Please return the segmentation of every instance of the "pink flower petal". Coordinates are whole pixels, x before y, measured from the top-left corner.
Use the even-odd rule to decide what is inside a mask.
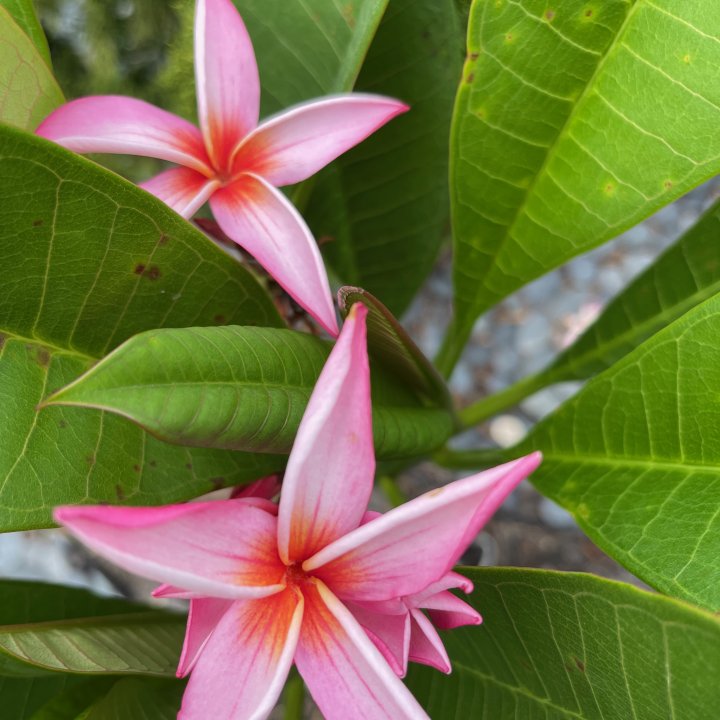
[[[281,491],[280,475],[275,474],[258,480],[250,484],[239,486],[233,489],[231,498],[248,498],[252,497],[268,499],[270,500]]]
[[[282,592],[265,599],[234,602],[224,615],[202,650],[193,670],[186,690],[178,720],[263,719],[271,713],[281,692],[293,659],[303,619],[303,601],[301,593],[291,587]]]
[[[356,93],[325,98],[296,106],[262,123],[238,148],[233,165],[234,172],[250,172],[261,176],[275,186],[290,185],[306,179],[377,130],[394,117],[410,109],[404,103],[386,97]]]
[[[423,590],[408,597],[408,602],[410,606],[417,607],[425,607],[424,602],[427,599],[443,591],[457,588],[462,590],[467,594],[473,591],[473,583],[468,579],[456,572],[450,571],[444,575],[436,582],[429,585]]]
[[[332,335],[337,336],[337,323],[326,272],[317,244],[301,216],[283,194],[258,177],[247,174],[239,177],[235,182],[215,192],[209,201],[216,219],[225,233],[253,256],[290,295]]]
[[[447,674],[451,673],[451,664],[441,639],[429,619],[420,611],[420,610],[414,609],[410,611],[411,619],[411,637],[409,651],[409,660],[431,666]]]
[[[348,608],[390,665],[394,672],[400,677],[404,677],[407,672],[407,663],[410,641],[410,616],[407,610],[401,614],[386,614],[374,612],[359,605],[347,603]]]
[[[230,0],[197,0],[195,20],[195,70],[200,124],[207,149],[215,168],[220,172],[229,170],[229,162],[233,150],[245,135],[256,127],[259,115],[260,85],[255,57],[251,41],[241,17]]]
[[[329,543],[361,524],[372,491],[375,467],[371,415],[369,370],[366,346],[366,307],[356,303],[348,315],[340,335],[318,379],[299,427],[287,465],[279,508],[278,547],[281,558],[287,563],[300,562]]]
[[[276,547],[277,519],[260,508],[241,500],[228,500],[149,508],[94,506],[67,506],[56,509],[54,516],[57,522],[64,525],[80,540],[94,551],[131,572],[194,592],[225,599],[265,597],[284,589],[285,568],[279,561]]]
[[[210,179],[192,169],[183,167],[169,169],[140,184],[140,187],[153,194],[168,205],[184,218],[190,218],[206,203],[211,195],[220,185],[219,181]]]
[[[233,605],[233,601],[213,598],[192,599],[190,602],[186,634],[177,672],[177,677],[185,677],[195,664],[199,655],[216,627],[229,608]]]
[[[420,592],[439,579],[453,566],[469,543],[514,488],[537,467],[541,459],[539,452],[432,491],[398,507],[330,544],[303,563],[303,569],[322,579],[339,596],[355,602],[390,599]]]
[[[382,720],[427,719],[427,716],[410,692],[396,675],[347,608],[320,582],[304,584],[305,612],[302,630],[296,653],[295,662],[313,697],[326,720]]]
[[[421,606],[428,610],[428,614],[438,629],[447,630],[466,625],[477,625],[482,623],[482,616],[466,602],[447,591],[443,591],[426,599]]]
[[[177,163],[209,176],[212,172],[201,134],[198,128],[183,119],[143,101],[122,96],[94,96],[75,100],[63,105],[48,116],[35,132],[40,136],[52,140],[77,153],[118,153],[152,157]]]

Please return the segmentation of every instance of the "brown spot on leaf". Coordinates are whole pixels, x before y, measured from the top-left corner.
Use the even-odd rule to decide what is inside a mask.
[[[143,264],[137,264],[134,269],[134,274],[139,275],[143,275],[147,267]]]
[[[213,317],[213,321],[217,324],[223,324],[227,321],[226,320],[225,316],[221,314],[218,314]]]
[[[156,467],[157,465],[157,461],[155,460],[151,460],[150,459],[149,464],[152,467]]]
[[[141,472],[141,466],[138,464],[134,464],[133,466],[133,470],[137,473]]]
[[[214,489],[217,490],[224,488],[226,484],[226,479],[221,476],[217,477],[213,477],[209,479],[209,481]]]
[[[34,227],[38,227],[42,225],[44,221],[42,219],[38,219],[34,221],[33,220],[32,226]]]
[[[590,8],[585,11],[585,17],[587,17],[589,18],[593,16],[594,12],[592,8]]]
[[[474,73],[470,73],[466,78],[465,81],[467,84],[471,84],[474,80]]]
[[[116,484],[115,487],[115,492],[116,496],[119,501],[124,501],[126,498],[125,492],[120,484]]]
[[[51,360],[51,356],[48,350],[44,348],[38,348],[36,355],[36,360],[39,366],[47,368],[49,365]]]
[[[335,237],[330,235],[324,235],[319,237],[317,241],[318,245],[322,246],[335,241]]]
[[[86,463],[90,466],[94,465],[96,461],[96,458],[94,454],[90,454],[92,455],[87,455],[85,458]]]
[[[150,267],[145,275],[147,276],[149,280],[153,281],[159,278],[161,274],[158,267],[154,265]]]
[[[575,657],[574,656],[574,661],[576,666],[580,671],[584,673],[585,671],[585,665],[579,658]]]
[[[167,244],[169,239],[169,237],[164,233],[162,233],[159,239],[158,244],[158,245],[163,246]]]
[[[193,465],[190,463],[186,463],[185,465],[186,469],[191,470],[193,469]]]
[[[555,11],[553,10],[548,9],[545,13],[545,17],[549,22],[553,20],[555,16]]]
[[[5,344],[8,336],[3,333],[0,333],[0,350],[2,350]]]
[[[673,186],[673,182],[670,180],[665,180],[663,184],[664,188],[667,190],[671,189]]]
[[[478,52],[474,52],[469,55],[469,59],[472,61],[478,60],[479,54]]]
[[[66,421],[61,419],[58,424],[59,427],[63,429],[67,427],[67,423]]]

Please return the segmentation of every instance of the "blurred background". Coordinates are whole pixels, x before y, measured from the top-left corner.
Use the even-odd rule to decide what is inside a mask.
[[[460,407],[542,368],[592,321],[605,304],[680,234],[720,195],[718,182],[701,187],[617,239],[543,277],[504,301],[476,323],[471,343],[451,379],[451,389]],[[192,120],[196,118],[192,47],[193,0],[35,0],[47,34],[56,73],[68,99],[91,94],[121,94],[139,97]],[[467,564],[525,566],[590,572],[641,584],[587,540],[568,513],[540,495],[526,482],[509,500],[477,540],[464,559]],[[59,531],[0,534],[0,575],[85,585],[99,592],[120,593],[147,600],[148,585],[97,561]],[[450,247],[446,242],[434,271],[402,321],[428,357],[432,357],[439,346],[451,312]],[[525,400],[515,411],[500,416],[453,440],[456,449],[513,445],[521,439],[529,427],[576,391],[578,383],[555,385]],[[456,473],[425,463],[400,476],[400,487],[409,498],[467,473]],[[156,173],[162,164],[151,159],[103,155],[94,159],[135,182]],[[376,493],[377,510],[389,507],[381,493]]]

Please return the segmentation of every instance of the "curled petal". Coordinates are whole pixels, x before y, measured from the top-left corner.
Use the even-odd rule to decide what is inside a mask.
[[[400,677],[404,677],[407,672],[407,662],[409,650],[411,629],[410,622],[410,616],[407,610],[401,614],[386,614],[374,612],[364,607],[348,603],[347,606],[396,674]]]
[[[467,625],[477,625],[482,623],[482,616],[466,602],[447,591],[443,591],[426,599],[421,606],[427,610],[430,617],[436,626],[443,631]]]
[[[190,168],[180,167],[169,169],[140,184],[140,187],[153,194],[168,205],[184,218],[190,218],[206,203],[211,195],[220,185],[219,181],[210,179]]]
[[[248,498],[252,497],[270,500],[280,492],[281,488],[280,475],[276,474],[262,478],[247,485],[238,486],[232,490],[231,498]]]
[[[240,15],[230,0],[197,0],[195,22],[195,68],[199,118],[203,136],[211,159],[218,170],[228,170],[231,152],[244,136],[256,127],[259,114],[260,84],[255,57],[251,41]]]
[[[180,164],[207,176],[213,174],[200,131],[195,126],[181,118],[143,101],[119,96],[94,96],[75,100],[63,105],[46,118],[35,133],[78,153],[101,153],[130,154],[157,158]]]
[[[187,628],[177,672],[177,677],[185,677],[195,664],[200,653],[223,616],[232,605],[233,601],[211,598],[202,598],[190,600]]]
[[[251,172],[261,176],[275,186],[290,185],[306,179],[377,130],[394,117],[408,110],[408,106],[399,101],[381,96],[353,93],[309,102],[292,108],[262,123],[238,148],[233,165],[235,172]]]
[[[55,509],[55,519],[92,550],[130,572],[176,586],[190,592],[225,599],[266,597],[283,589],[285,570],[277,555],[276,545],[277,519],[259,507],[242,500],[221,501],[148,508],[97,506],[68,506]]]
[[[328,720],[427,720],[426,714],[346,607],[320,582],[304,585],[305,613],[302,632],[296,652],[296,664],[323,716]]]
[[[262,720],[271,713],[280,694],[293,661],[303,618],[303,599],[301,593],[291,587],[269,598],[234,602],[225,613],[202,650],[194,668],[184,695],[178,720],[242,719],[247,720]]]
[[[441,639],[429,619],[419,610],[414,609],[410,611],[412,628],[409,652],[409,660],[431,666],[447,674],[451,673],[451,664]]]
[[[332,541],[359,526],[364,516],[372,490],[375,467],[371,418],[369,369],[366,345],[366,308],[359,303],[352,307],[337,341],[320,375],[301,421],[287,466],[279,509],[278,546],[280,555],[286,563],[302,561]]]
[[[303,569],[321,578],[339,596],[355,602],[392,599],[421,592],[448,572],[474,537],[512,490],[538,466],[541,457],[538,452],[432,491],[388,512],[330,544],[303,563]]]
[[[217,221],[225,233],[253,256],[296,302],[318,321],[332,335],[337,336],[337,323],[326,272],[317,244],[301,216],[284,195],[259,177],[247,174],[241,176],[230,185],[216,191],[210,199],[210,204]]]

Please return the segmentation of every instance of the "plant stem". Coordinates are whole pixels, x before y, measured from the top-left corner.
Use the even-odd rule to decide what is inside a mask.
[[[507,408],[516,405],[522,400],[548,384],[548,377],[546,373],[527,376],[509,387],[493,395],[484,398],[460,411],[459,416],[462,425],[467,428],[478,424]]]
[[[286,683],[284,693],[284,720],[302,720],[304,716],[305,687],[302,679],[298,673],[294,670],[291,674]]]
[[[392,507],[397,507],[407,501],[407,499],[398,487],[395,479],[388,475],[380,475],[378,478],[378,484]]]
[[[458,337],[455,331],[455,323],[451,322],[448,327],[442,344],[434,360],[434,364],[445,379],[449,379],[459,359],[463,352],[471,331],[469,330]]]
[[[499,448],[493,448],[465,451],[455,451],[445,448],[436,452],[432,459],[440,466],[451,469],[474,470],[501,464],[511,459],[513,454],[512,449],[507,450]]]

